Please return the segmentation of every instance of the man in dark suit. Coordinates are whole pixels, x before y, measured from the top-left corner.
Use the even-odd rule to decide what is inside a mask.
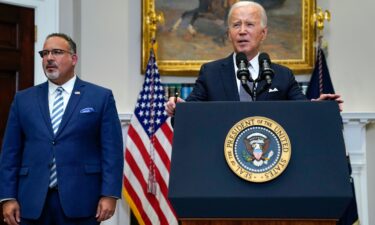
[[[97,224],[111,217],[115,210],[117,198],[121,198],[123,162],[123,148],[121,128],[113,96],[111,91],[102,87],[83,81],[75,75],[74,69],[78,59],[76,52],[76,45],[72,39],[64,34],[56,33],[48,36],[45,41],[43,50],[39,52],[43,61],[43,68],[48,81],[17,93],[12,104],[5,133],[0,161],[0,199],[3,203],[3,213],[5,222],[12,225],[21,224],[33,225],[86,224]]]
[[[201,68],[198,79],[197,79],[193,90],[186,100],[191,101],[246,101],[246,94],[242,88],[240,82],[236,77],[236,73],[238,69],[235,62],[237,53],[244,53],[250,65],[249,68],[252,80],[257,80],[260,66],[258,60],[261,43],[266,39],[267,33],[267,16],[265,10],[260,4],[250,1],[241,1],[232,5],[228,15],[228,35],[229,39],[232,43],[234,51],[229,57],[205,64]],[[264,90],[257,93],[256,100],[307,100],[295,79],[291,70],[283,66],[275,64],[270,64],[275,73],[270,87],[264,88],[266,84],[266,80],[260,80],[256,85],[256,90]],[[168,115],[172,116],[177,102],[184,102],[181,98],[176,99],[172,96],[166,104],[166,110]],[[342,101],[339,95],[331,94],[322,94],[318,100],[330,99],[338,102],[341,110],[341,106]],[[249,95],[247,100],[251,100]]]

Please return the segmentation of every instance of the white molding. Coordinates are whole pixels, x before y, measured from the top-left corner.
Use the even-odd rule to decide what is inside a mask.
[[[38,55],[38,51],[43,48],[44,39],[48,34],[59,31],[59,0],[0,0],[0,2],[8,4],[14,5],[31,8],[35,8],[35,18],[34,22],[37,27],[37,34],[36,32],[37,40],[35,43],[34,66],[34,85],[44,82],[46,80],[41,64],[40,56]]]
[[[370,123],[375,122],[375,113],[365,112],[352,112],[344,113],[346,112],[342,113],[341,113],[343,120],[344,123],[348,123],[353,122],[361,123],[365,125],[368,123]]]
[[[120,113],[119,116],[119,118],[121,122],[121,124],[123,128],[127,128],[130,123],[132,115],[133,114],[127,113]],[[128,134],[123,134],[123,136],[125,136]],[[126,131],[128,130],[126,129],[125,129]],[[123,131],[124,133],[124,130]]]
[[[132,115],[132,113],[119,113],[119,117],[122,122],[130,122]]]
[[[366,136],[366,126],[370,123],[375,122],[375,113],[361,113],[342,113],[342,115],[344,126],[344,137],[346,148],[351,160],[352,172],[352,176],[354,180],[355,189],[358,209],[361,224],[365,225],[369,225],[368,198],[367,182],[368,178],[366,159],[367,155],[366,153],[367,149],[366,144],[367,143]]]

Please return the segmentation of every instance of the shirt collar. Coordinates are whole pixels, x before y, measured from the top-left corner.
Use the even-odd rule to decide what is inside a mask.
[[[48,79],[49,93],[51,95],[55,92],[58,87],[62,87],[66,93],[70,95],[73,90],[75,82],[77,78],[77,77],[75,74],[72,78],[62,85],[57,85],[52,82],[49,80]]]
[[[259,62],[258,57],[259,59],[259,52],[254,58],[249,61],[249,62],[255,71],[259,72]]]

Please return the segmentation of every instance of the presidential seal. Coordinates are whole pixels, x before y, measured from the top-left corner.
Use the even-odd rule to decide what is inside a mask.
[[[291,154],[291,144],[288,136],[284,129],[276,122],[268,118],[255,116],[257,117],[249,117],[242,120],[237,123],[231,128],[226,137],[224,145],[224,152],[227,163],[233,172],[241,178],[251,182],[266,182],[276,178],[285,170],[290,160]]]

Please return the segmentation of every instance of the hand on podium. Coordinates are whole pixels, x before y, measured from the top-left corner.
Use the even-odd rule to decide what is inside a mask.
[[[177,103],[185,102],[186,101],[179,97],[170,97],[167,103],[166,104],[165,109],[167,113],[168,116],[173,116],[175,111],[176,106],[176,102]]]
[[[340,95],[336,94],[322,94],[318,97],[320,98],[314,99],[310,99],[313,101],[331,100],[333,100],[337,102],[338,103],[340,112],[344,111],[343,110],[343,103],[344,101],[342,100]]]

